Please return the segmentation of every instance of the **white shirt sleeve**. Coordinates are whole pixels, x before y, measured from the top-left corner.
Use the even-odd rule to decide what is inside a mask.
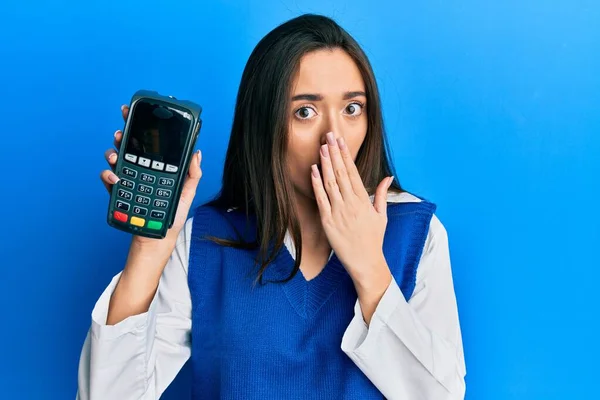
[[[79,366],[77,400],[133,399],[154,400],[159,398],[176,376],[191,354],[191,301],[187,278],[187,274],[192,222],[190,217],[178,237],[176,246],[162,274],[157,291],[147,312],[129,317],[113,326],[106,325],[106,320],[110,298],[120,277],[120,273],[114,277],[97,302],[92,312],[92,322],[82,349]]]
[[[457,307],[452,278],[447,233],[438,218],[434,214],[417,273],[417,280],[413,294],[407,303],[396,281],[392,281],[373,314],[369,327],[365,324],[359,302],[355,303],[355,315],[348,327],[342,340],[341,348],[365,374],[387,399],[393,400],[408,399],[451,400],[464,399],[466,370]]]

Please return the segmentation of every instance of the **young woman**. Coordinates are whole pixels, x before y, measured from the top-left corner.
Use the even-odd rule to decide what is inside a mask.
[[[193,399],[463,399],[465,366],[445,228],[434,214],[435,206],[403,190],[394,176],[385,138],[378,90],[370,63],[356,41],[330,18],[306,14],[282,24],[261,40],[251,55],[242,76],[225,164],[222,189],[216,199],[194,211],[192,218],[186,219],[201,175],[199,151],[192,160],[174,224],[164,240],[133,237],[126,265],[105,290],[92,312],[92,324],[81,354],[78,399],[158,399],[189,357],[193,366]],[[108,189],[119,180],[111,169],[100,175]],[[115,150],[106,151],[108,165],[115,166]],[[118,130],[114,139],[118,150],[122,135]],[[122,106],[124,119],[129,108]]]

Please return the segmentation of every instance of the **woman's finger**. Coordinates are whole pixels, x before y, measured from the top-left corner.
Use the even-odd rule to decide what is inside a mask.
[[[121,144],[123,136],[123,132],[121,130],[117,130],[114,134],[114,139],[113,143],[116,149],[120,149]]]
[[[332,132],[329,132],[326,136],[329,147],[328,148],[333,170],[333,172],[341,194],[344,200],[349,200],[356,195],[355,194],[347,172],[345,164],[340,153],[340,149],[336,140]]]
[[[354,193],[359,197],[366,200],[369,200],[369,195],[367,191],[361,178],[355,163],[349,150],[343,138],[341,136],[338,140],[338,146],[340,150],[341,157],[345,165],[349,180],[351,184]]]
[[[123,136],[123,132],[121,130],[117,130],[114,135],[114,145],[116,149],[120,149],[121,144]],[[126,121],[129,113],[129,107],[126,105],[122,105],[121,108],[121,112],[123,120]]]
[[[100,175],[100,177],[104,185],[109,193],[112,191],[112,186],[118,182],[119,178],[110,170],[103,170]]]
[[[107,150],[106,150],[104,155],[106,160],[113,171],[114,171],[115,166],[118,158],[118,156],[117,152],[113,149],[109,149]]]
[[[128,116],[129,111],[129,107],[127,105],[123,105],[121,106],[121,110],[122,116],[124,121],[126,121]]]
[[[314,163],[311,167],[311,180],[315,197],[319,210],[320,215],[323,221],[328,220],[331,216],[331,205],[329,201],[327,193],[325,189],[317,166]]]
[[[320,154],[323,179],[325,189],[329,197],[329,200],[333,208],[342,203],[343,199],[334,173],[332,164],[329,152],[329,146],[330,145],[326,144],[321,146]]]
[[[377,212],[383,215],[387,215],[387,200],[388,190],[394,178],[395,177],[391,176],[381,181],[376,190],[373,204]]]
[[[190,164],[187,175],[184,182],[180,199],[180,203],[185,207],[186,214],[193,202],[198,184],[202,176],[201,163],[202,157],[201,152],[202,151],[198,150],[191,159]]]

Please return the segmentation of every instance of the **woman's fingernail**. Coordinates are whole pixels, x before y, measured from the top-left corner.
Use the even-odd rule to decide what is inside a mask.
[[[345,143],[343,137],[341,137],[337,139],[338,145],[342,151],[343,150],[345,149]]]
[[[121,111],[125,111],[124,110],[126,106],[127,105],[122,105],[121,107]]]
[[[115,131],[114,135],[115,139],[120,132],[120,130],[116,130],[118,131]]]
[[[196,151],[198,165],[200,165],[201,159],[201,151],[199,150]]]
[[[394,176],[390,177],[392,178],[389,178],[388,188],[390,187],[394,179]]]
[[[117,157],[117,154],[116,153],[112,153],[109,157],[109,161],[112,162],[116,161]]]
[[[320,177],[319,176],[319,172],[316,164],[313,164],[311,167],[312,172],[312,176],[316,178]]]
[[[326,134],[327,142],[330,144],[328,145],[334,146],[336,143],[335,138],[333,134],[333,132],[330,132]]]
[[[109,181],[114,184],[115,184],[120,180],[115,174],[111,174],[109,177]]]
[[[328,157],[329,155],[328,150],[328,146],[326,145],[322,145],[321,148],[321,153],[323,157]]]

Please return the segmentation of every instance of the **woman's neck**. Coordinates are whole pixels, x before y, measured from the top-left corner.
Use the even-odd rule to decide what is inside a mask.
[[[323,228],[319,211],[316,201],[300,194],[296,194],[296,209],[300,227],[303,250],[303,259],[305,255],[311,258],[315,257],[319,258],[328,257],[331,251],[331,248]]]

